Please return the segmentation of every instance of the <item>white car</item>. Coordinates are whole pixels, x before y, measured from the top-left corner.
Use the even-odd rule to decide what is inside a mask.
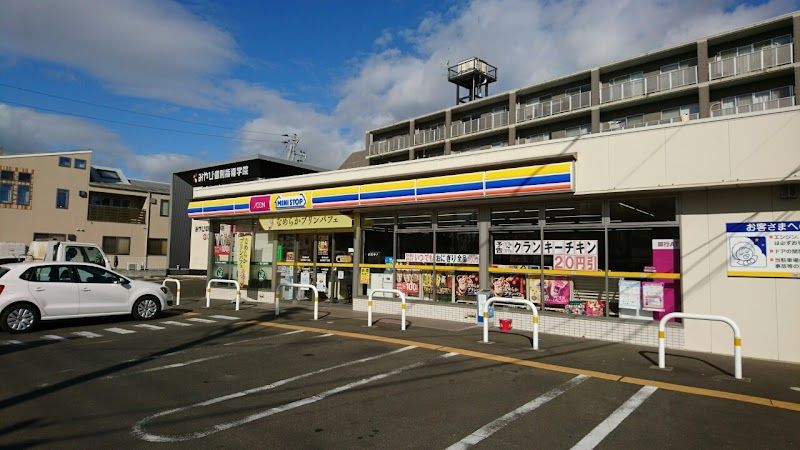
[[[94,264],[62,262],[37,262],[0,265],[0,326],[11,333],[21,333],[29,331],[37,325],[39,320],[46,320],[113,315],[132,314],[136,319],[145,320],[153,319],[172,304],[172,295],[168,289],[155,283],[133,280]]]

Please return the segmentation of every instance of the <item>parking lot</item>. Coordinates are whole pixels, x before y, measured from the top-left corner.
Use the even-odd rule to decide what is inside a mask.
[[[365,320],[346,308],[323,307],[320,321],[312,321],[308,309],[295,306],[276,319],[269,307],[247,305],[239,312],[221,301],[208,310],[189,300],[186,307],[158,320],[141,323],[126,318],[52,322],[33,334],[0,337],[0,447],[34,447],[105,448],[170,446],[200,448],[262,447],[267,448],[464,448],[468,446],[522,448],[684,448],[688,447],[783,448],[800,447],[800,393],[791,389],[789,379],[800,385],[799,368],[784,364],[776,375],[777,364],[745,360],[747,382],[733,381],[726,373],[731,359],[717,356],[670,355],[675,370],[668,372],[650,369],[652,355],[628,346],[542,335],[542,352],[530,351],[529,335],[492,332],[493,345],[479,344],[479,328],[414,320],[406,333],[400,331],[397,317],[380,317],[376,327],[367,328]]]

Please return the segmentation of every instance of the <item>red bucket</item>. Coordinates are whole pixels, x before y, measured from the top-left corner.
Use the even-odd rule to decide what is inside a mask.
[[[499,320],[500,326],[500,330],[504,332],[509,332],[512,328],[512,320],[510,319],[501,319]]]

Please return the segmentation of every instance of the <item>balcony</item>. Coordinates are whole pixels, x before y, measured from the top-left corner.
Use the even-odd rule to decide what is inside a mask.
[[[751,53],[725,58],[718,61],[713,61],[709,63],[709,77],[712,80],[763,70],[772,67],[793,63],[793,44],[789,43],[778,46],[765,48]]]
[[[591,92],[587,91],[548,101],[525,106],[518,106],[517,113],[517,122],[523,122],[539,118],[562,113],[591,106]]]
[[[445,138],[444,134],[445,128],[444,124],[432,129],[417,130],[414,136],[414,145],[422,145],[442,140]]]
[[[644,78],[632,80],[616,84],[608,84],[602,85],[600,93],[601,103],[605,103],[630,98],[642,96],[653,93],[672,89],[697,83],[697,65],[660,74],[650,75]]]
[[[794,106],[795,104],[795,96],[790,96],[763,102],[754,103],[746,105],[739,105],[734,107],[713,109],[711,111],[711,117],[720,117],[724,116],[769,110]]]
[[[643,122],[632,124],[626,124],[612,121],[601,123],[601,132],[614,131],[626,129],[631,129],[665,124],[684,123],[691,120],[695,120],[699,118],[699,114],[695,113],[693,114],[689,114],[687,119],[680,117]]]
[[[87,220],[91,221],[133,224],[146,224],[146,211],[139,208],[132,208],[108,206],[96,205],[88,205],[88,211]]]
[[[409,148],[410,144],[410,135],[403,135],[397,136],[381,141],[371,143],[369,147],[368,156],[376,156]]]
[[[509,117],[508,111],[504,111],[491,114],[488,114],[478,118],[467,121],[462,121],[451,124],[451,137],[456,137],[507,126]]]

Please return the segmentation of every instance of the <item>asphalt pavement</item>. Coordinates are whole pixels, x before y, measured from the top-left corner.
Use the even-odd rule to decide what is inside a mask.
[[[228,302],[216,301],[211,309],[190,298],[158,320],[138,323],[127,317],[49,322],[30,335],[0,334],[0,448],[218,448],[568,448],[799,448],[800,440],[800,388],[800,366],[745,359],[743,382],[731,378],[732,357],[670,351],[671,372],[652,369],[655,349],[542,334],[540,352],[532,351],[528,333],[492,331],[492,344],[482,344],[480,327],[410,318],[407,332],[400,331],[399,316],[378,316],[374,327],[367,327],[365,316],[342,306],[321,303],[321,319],[314,322],[308,304],[289,304],[277,319],[270,306],[246,304],[237,312]]]

